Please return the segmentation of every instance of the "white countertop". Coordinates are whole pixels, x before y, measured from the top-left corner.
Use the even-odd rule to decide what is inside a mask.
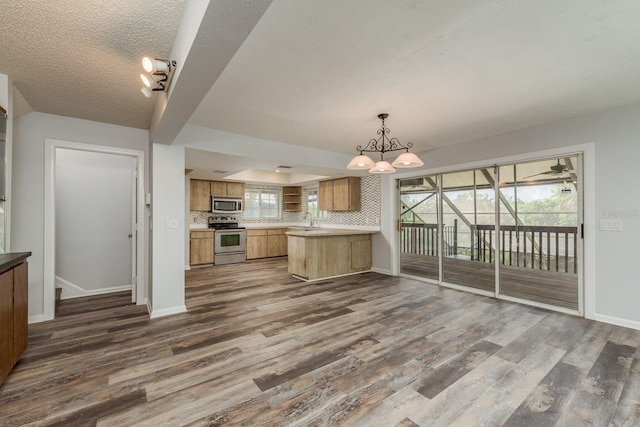
[[[308,227],[308,222],[277,223],[247,223],[239,222],[239,225],[248,229],[282,228],[295,227]],[[320,224],[317,228],[315,224],[313,228],[323,229],[340,230],[338,229],[347,230],[351,230],[375,232],[380,232],[380,226],[361,226],[337,224]],[[208,229],[208,224],[190,224],[190,230],[199,229]]]

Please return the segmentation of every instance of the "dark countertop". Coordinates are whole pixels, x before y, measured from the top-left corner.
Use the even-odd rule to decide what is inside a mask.
[[[30,252],[18,252],[12,253],[0,254],[0,272],[13,267],[19,264],[25,260],[33,254]]]

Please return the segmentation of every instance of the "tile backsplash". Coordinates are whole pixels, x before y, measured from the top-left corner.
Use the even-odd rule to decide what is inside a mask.
[[[331,225],[374,226],[379,226],[379,221],[381,209],[381,177],[376,175],[370,175],[361,177],[361,211],[338,212],[328,211],[325,217],[314,218],[314,222],[321,225]],[[301,212],[281,212],[281,218],[259,219],[249,218],[245,219],[242,214],[235,216],[239,222],[249,224],[270,224],[303,222],[306,211],[306,202],[309,192],[319,188],[319,183],[303,186],[303,206]],[[196,211],[190,211],[190,224],[207,224],[208,218],[214,215],[210,212]],[[250,189],[278,190],[281,186],[248,184],[245,188]]]

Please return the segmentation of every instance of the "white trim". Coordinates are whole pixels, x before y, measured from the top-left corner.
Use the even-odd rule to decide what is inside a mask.
[[[438,286],[440,286],[440,282],[439,279],[435,279],[419,276],[404,273],[400,273],[399,276],[402,277],[426,283]]]
[[[90,296],[107,294],[116,292],[129,291],[132,289],[132,284],[89,290],[87,290],[64,279],[58,276],[55,276],[55,286],[62,289],[61,299],[64,300]]]
[[[614,325],[640,330],[640,322],[611,316],[598,314],[596,313],[594,316],[594,320]]]
[[[99,153],[122,155],[132,157],[137,160],[139,178],[138,182],[137,213],[138,230],[137,253],[137,304],[141,306],[147,297],[147,290],[146,275],[144,263],[146,256],[144,244],[146,238],[144,193],[144,151],[138,150],[45,138],[44,211],[44,243],[43,254],[44,258],[43,279],[43,314],[44,320],[52,320],[55,316],[55,150],[60,148]]]
[[[596,250],[595,237],[596,233],[595,194],[596,173],[595,162],[595,142],[581,144],[496,158],[491,158],[477,161],[451,165],[435,168],[429,168],[394,174],[393,179],[403,179],[485,167],[534,160],[538,158],[566,156],[582,153],[583,159],[582,181],[583,185],[583,218],[584,228],[582,272],[583,276],[584,308],[584,318],[597,320],[595,316],[596,294]],[[396,272],[400,266],[399,246],[399,239],[390,239],[392,268]],[[398,209],[398,192],[396,188],[394,200],[395,207],[394,212]],[[549,306],[551,310],[560,311],[554,306]],[[395,219],[392,224],[395,234]],[[459,288],[466,291],[470,289],[466,287]],[[457,288],[447,284],[447,287]]]
[[[441,282],[441,286],[470,293],[476,294],[489,297],[496,298],[495,292],[488,291],[462,285],[454,284],[446,282]]]
[[[184,268],[185,272],[186,271],[191,269],[191,266],[189,265],[185,265]]]
[[[393,276],[394,275],[391,270],[387,269],[372,267],[370,271],[373,272],[379,273],[381,274]]]
[[[336,278],[343,277],[360,274],[369,272],[373,272],[373,270],[365,270],[363,271],[349,273],[337,275],[314,279],[306,279],[301,277],[294,274],[292,274],[292,277],[301,280],[305,282],[313,282],[331,279]]]
[[[156,310],[151,309],[153,310],[150,312],[150,318],[152,319],[166,316],[170,315],[183,313],[187,311],[186,306],[187,305],[182,305],[180,306],[170,307],[162,309]]]
[[[45,314],[38,314],[40,315],[36,315],[30,316],[28,318],[28,324],[40,323],[45,321],[49,319],[46,319],[44,315]]]
[[[496,298],[498,299],[521,304],[535,307],[561,313],[568,314],[576,316],[580,316],[580,312],[577,310],[573,310],[564,308],[557,306],[537,302],[503,295],[500,295]]]
[[[150,299],[145,299],[145,304],[147,308],[149,316],[151,316],[151,314],[153,311],[152,305]]]

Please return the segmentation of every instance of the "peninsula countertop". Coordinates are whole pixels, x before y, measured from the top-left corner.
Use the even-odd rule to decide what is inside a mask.
[[[30,252],[18,252],[14,253],[10,253],[0,254],[0,271],[2,271],[15,266],[19,264],[25,260],[33,254]]]
[[[359,235],[367,235],[376,234],[380,232],[379,230],[350,229],[342,228],[332,228],[310,227],[292,228],[290,227],[286,233],[288,236],[307,237],[327,237],[336,236]]]

